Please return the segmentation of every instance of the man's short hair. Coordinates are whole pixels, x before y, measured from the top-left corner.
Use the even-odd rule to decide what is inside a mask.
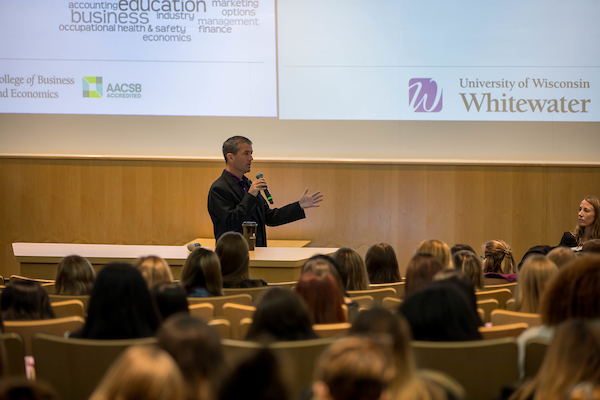
[[[223,145],[222,149],[224,158],[227,164],[227,153],[231,153],[235,155],[240,149],[240,143],[246,143],[252,146],[252,142],[248,138],[241,136],[233,136],[226,140]]]

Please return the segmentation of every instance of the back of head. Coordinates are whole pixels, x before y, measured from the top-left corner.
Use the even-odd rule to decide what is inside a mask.
[[[559,269],[566,265],[570,262],[576,258],[576,254],[568,247],[559,246],[550,251],[547,256],[550,260],[554,262]]]
[[[219,336],[215,330],[204,321],[187,314],[180,313],[172,316],[163,322],[157,333],[158,345],[169,353],[179,366],[188,385],[190,391],[197,399],[200,393],[206,395],[200,396],[200,400],[212,399],[222,376],[225,364],[223,352]]]
[[[0,304],[2,312],[2,318],[4,321],[23,320],[37,320],[55,318],[54,313],[47,293],[38,282],[30,281],[16,281],[6,286],[0,296]]]
[[[558,268],[551,260],[544,256],[532,256],[527,258],[524,262],[519,275],[515,297],[515,304],[514,311],[529,313],[538,313],[540,300],[543,293],[548,283],[552,277],[558,273]]]
[[[163,281],[155,285],[151,290],[151,294],[156,304],[162,320],[166,319],[171,315],[181,312],[189,313],[188,304],[186,294],[182,287],[177,282],[167,282]]]
[[[346,294],[346,290],[344,281],[347,280],[346,272],[338,266],[336,261],[328,255],[319,254],[309,258],[303,265],[301,272],[301,274],[309,272],[313,272],[318,274],[327,273],[332,275],[336,281],[343,298]]]
[[[247,243],[243,235],[237,232],[227,232],[221,236],[217,242],[215,251],[220,261],[221,267],[221,271],[223,278],[223,282],[229,284],[234,284],[249,278],[249,251]]]
[[[392,246],[385,243],[379,243],[370,247],[367,252],[365,258],[365,263],[370,283],[390,283],[399,282],[402,280],[396,255]]]
[[[51,386],[39,380],[30,380],[24,377],[5,377],[0,382],[0,400],[60,400],[61,398]]]
[[[458,251],[453,255],[452,260],[454,269],[463,271],[470,279],[475,289],[480,290],[484,288],[483,267],[480,259],[478,255],[471,251]]]
[[[99,272],[91,294],[86,322],[80,336],[84,338],[101,339],[117,339],[136,338],[153,336],[158,324],[158,315],[146,284],[140,273],[128,263],[110,263]]]
[[[128,347],[116,360],[111,366],[89,400],[136,400],[143,399],[166,400],[186,400],[186,394],[183,378],[179,369],[171,357],[163,350],[155,346],[137,346]]]
[[[584,255],[577,258],[567,266],[559,270],[557,274],[551,279],[542,295],[540,310],[543,325],[555,326],[569,318],[600,318],[600,255]]]
[[[517,273],[517,269],[515,261],[514,261],[512,248],[505,242],[501,240],[490,240],[485,245],[485,251],[484,272],[488,273],[507,274],[512,274]]]
[[[319,273],[311,272],[306,272],[301,275],[294,289],[305,301],[311,314],[312,324],[325,324],[347,322],[342,308],[343,298],[335,278],[330,273],[324,272]]]
[[[469,305],[474,313],[478,318],[478,325],[482,326],[484,322],[481,321],[477,312],[477,301],[474,287],[469,277],[464,272],[457,270],[450,270],[446,269],[437,273],[434,277],[434,282],[442,282],[451,285],[462,293],[467,300]]]
[[[585,253],[600,253],[600,239],[592,239],[587,241],[583,244],[582,249]]]
[[[342,338],[333,343],[323,352],[318,361],[315,376],[317,381],[313,387],[318,398],[324,398],[323,394],[327,394],[334,400],[378,400],[390,385],[395,375],[395,368],[387,350],[374,341],[367,337],[355,337]]]
[[[406,271],[405,296],[408,296],[422,289],[431,283],[435,274],[443,270],[443,267],[440,263],[437,258],[430,254],[415,254],[410,260]]]
[[[223,286],[223,279],[221,269],[221,263],[217,254],[207,249],[201,248],[197,248],[191,252],[186,260],[182,269],[181,280],[181,284],[188,295],[192,293],[195,289],[201,288],[206,289],[211,296],[219,296],[223,294],[222,290]]]
[[[477,254],[473,248],[467,244],[456,244],[450,248],[451,255],[454,256],[457,252],[462,251],[469,251],[475,254]]]
[[[64,258],[59,262],[55,279],[55,293],[59,295],[89,295],[94,283],[96,274],[91,264],[86,258],[75,255],[71,255]]]
[[[134,264],[134,266],[142,275],[147,284],[150,289],[159,282],[169,282],[173,281],[173,277],[170,266],[168,264],[163,258],[151,255],[138,258]]]
[[[285,288],[274,287],[269,289],[264,293],[259,302],[250,327],[247,334],[246,339],[264,342],[275,341],[288,341],[312,339],[317,337],[312,327],[311,319],[308,308],[303,299],[295,292]]]
[[[436,282],[406,298],[399,308],[399,312],[409,321],[414,340],[437,341],[465,341],[482,339],[478,329],[480,324],[478,315],[472,308],[464,294],[451,284],[444,282]]]
[[[347,290],[353,291],[358,290],[367,290],[369,287],[369,280],[367,275],[366,268],[361,256],[355,250],[345,247],[339,249],[333,254],[333,258],[337,264],[340,270],[344,271],[346,278],[344,282],[345,288]]]
[[[444,269],[451,268],[451,254],[449,246],[445,243],[438,240],[432,239],[423,241],[419,244],[416,254],[430,254],[437,258],[440,263]]]

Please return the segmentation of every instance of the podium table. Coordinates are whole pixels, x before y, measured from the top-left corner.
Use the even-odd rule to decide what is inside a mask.
[[[20,274],[25,276],[43,279],[55,279],[57,266],[61,259],[69,255],[77,255],[87,258],[97,271],[103,266],[111,262],[117,261],[131,263],[141,256],[155,255],[163,258],[169,263],[175,279],[180,279],[182,266],[190,253],[186,246],[146,245],[79,244],[57,243],[12,243],[13,251],[16,261],[20,263]],[[250,251],[250,277],[255,278],[261,278],[268,282],[278,282],[293,281],[298,279],[302,266],[307,259],[317,254],[333,254],[338,248],[302,247],[265,247]],[[205,247],[214,250],[212,247]]]

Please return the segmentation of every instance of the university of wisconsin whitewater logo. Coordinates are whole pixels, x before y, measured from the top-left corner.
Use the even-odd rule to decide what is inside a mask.
[[[431,78],[412,78],[409,82],[409,106],[416,112],[441,112],[443,105],[443,91],[441,88],[438,92],[438,84]]]

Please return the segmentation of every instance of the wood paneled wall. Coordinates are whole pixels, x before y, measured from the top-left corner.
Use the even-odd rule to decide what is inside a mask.
[[[447,166],[443,165],[390,165],[318,163],[268,163],[254,162],[251,176],[263,171],[278,207],[297,200],[305,187],[324,192],[325,198],[322,207],[307,210],[307,219],[287,225],[268,229],[268,237],[282,239],[311,239],[314,246],[350,246],[365,254],[369,246],[376,242],[387,242],[395,247],[403,271],[420,240],[435,238],[450,244],[466,243],[478,250],[488,239],[503,239],[513,246],[517,261],[533,245],[544,244],[557,245],[563,232],[575,227],[580,199],[587,194],[600,195],[600,167]],[[212,225],[206,207],[207,192],[211,184],[220,174],[224,166],[222,162],[23,159],[0,158],[0,274],[7,276],[20,272],[13,256],[11,242],[36,242],[182,245],[193,238],[212,236]]]

